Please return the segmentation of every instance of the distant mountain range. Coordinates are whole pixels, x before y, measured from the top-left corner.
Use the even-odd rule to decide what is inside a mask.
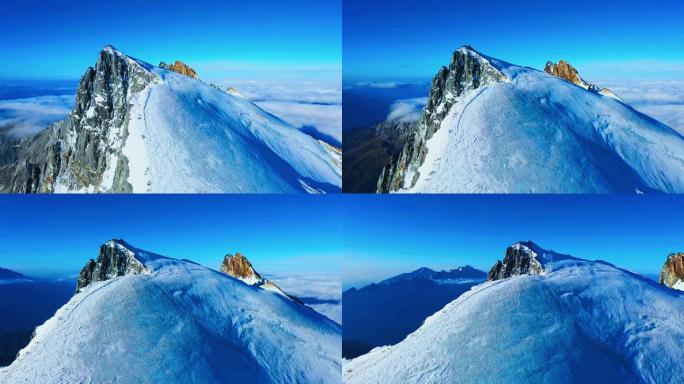
[[[28,344],[35,327],[43,323],[53,315],[57,309],[66,303],[73,293],[74,283],[70,281],[55,280],[34,278],[12,270],[0,268],[0,307],[4,315],[0,317],[0,367],[9,365],[15,358],[18,352]]]
[[[0,192],[196,192],[291,192],[314,193],[340,192],[341,188],[341,150],[325,142],[318,140],[265,111],[243,97],[235,90],[224,90],[199,80],[194,70],[182,62],[156,67],[107,46],[101,51],[95,68],[88,68],[80,81],[74,108],[67,118],[51,125],[37,135],[13,142],[6,135],[0,138]]]
[[[27,277],[20,273],[10,270],[11,269],[0,268],[0,281],[7,280],[19,280],[17,279],[23,280],[27,279]]]
[[[442,67],[433,78],[427,103],[418,122],[386,121],[374,127],[355,132],[344,142],[352,160],[345,169],[345,191],[357,192],[517,193],[672,192],[684,192],[684,137],[669,127],[631,108],[611,91],[588,82],[567,62],[547,63],[545,72],[514,65],[485,55],[466,45],[455,51],[448,66]]]
[[[372,284],[360,289],[353,288],[343,292],[343,357],[353,358],[366,353],[376,347],[398,343],[422,324],[425,318],[434,313],[472,287],[486,280],[486,273],[467,266],[447,271],[435,271],[428,268],[423,268],[387,279],[377,284]]]
[[[530,241],[516,243],[507,248],[504,258],[496,262],[488,273],[488,281],[472,288],[426,319],[420,328],[395,345],[378,348],[343,364],[343,382],[350,384],[361,383],[575,383],[579,382],[676,383],[684,374],[681,358],[684,348],[684,323],[680,320],[684,309],[684,293],[602,261],[589,261],[545,249]],[[673,254],[668,259],[661,275],[671,282],[668,273],[679,269],[681,258]],[[386,318],[388,326],[392,326],[393,318]]]

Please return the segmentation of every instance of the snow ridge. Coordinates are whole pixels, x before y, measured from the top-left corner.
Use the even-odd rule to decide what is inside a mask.
[[[518,66],[484,56],[471,49],[461,48],[455,52],[450,67],[441,69],[434,78],[423,116],[400,156],[384,169],[378,183],[378,192],[453,193],[535,193],[684,192],[684,138],[669,127],[637,111],[612,97],[588,90],[538,70]],[[459,79],[454,84],[448,78]]]
[[[273,383],[327,383],[340,381],[341,326],[309,308],[262,289],[247,285],[233,278],[189,261],[167,258],[134,248],[120,241],[110,241],[102,246],[108,249],[131,253],[150,268],[146,273],[125,275],[89,284],[79,292],[51,318],[36,329],[34,338],[9,367],[0,368],[0,382],[29,382],[52,383],[77,382],[151,382],[199,383],[234,382]]]
[[[377,348],[355,359],[343,362],[343,383],[443,383],[447,382],[524,383],[624,382],[629,383],[676,383],[684,374],[681,358],[684,347],[684,294],[665,287],[641,276],[628,272],[606,263],[556,257],[557,253],[541,252],[519,243],[517,249],[548,256],[547,260],[554,268],[543,275],[523,274],[478,285],[428,318],[420,328],[397,345]]]

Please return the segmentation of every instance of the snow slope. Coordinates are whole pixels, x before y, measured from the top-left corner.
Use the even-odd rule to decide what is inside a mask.
[[[576,259],[560,259],[546,263],[550,272],[544,275],[523,275],[478,285],[425,320],[425,324],[396,346],[376,348],[367,354],[343,363],[343,383],[350,383],[600,383],[612,382],[631,383],[679,383],[684,375],[684,364],[680,358],[684,353],[684,294],[603,262],[593,262]]]
[[[403,191],[416,192],[518,192],[522,193],[539,192],[644,192],[654,190],[669,192],[684,192],[684,137],[665,125],[639,112],[610,96],[603,96],[537,70],[517,66],[480,55],[506,77],[505,81],[491,83],[464,93],[451,108],[436,132],[427,142],[427,156],[418,169],[420,175],[413,185],[409,176]]]
[[[124,155],[128,158],[130,171],[128,180],[135,192],[306,192],[313,190],[325,192],[338,191],[341,187],[341,168],[327,149],[315,139],[263,110],[239,95],[223,91],[194,79],[157,67],[150,67],[150,71],[161,80],[133,96],[129,125],[129,136],[123,148]]]
[[[35,337],[10,367],[0,369],[0,383],[93,383],[116,382],[155,383],[240,383],[327,383],[340,381],[341,327],[312,309],[266,290],[250,286],[236,279],[191,262],[165,258],[130,247],[145,265],[146,272],[94,283],[83,288],[50,319],[37,329]]]

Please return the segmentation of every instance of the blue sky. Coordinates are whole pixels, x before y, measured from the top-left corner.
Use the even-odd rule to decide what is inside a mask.
[[[630,270],[642,273],[658,273],[669,252],[684,251],[684,221],[684,197],[675,195],[614,195],[438,195],[368,196],[348,195],[344,201],[348,212],[354,213],[346,218],[344,240],[346,257],[343,266],[343,282],[345,287],[362,285],[425,266],[437,269],[454,268],[460,265],[468,264],[487,271],[496,261],[504,256],[506,247],[517,241],[531,240],[545,248],[591,260],[601,259]]]
[[[376,195],[316,196],[279,195],[63,195],[41,196],[5,195],[0,198],[0,265],[35,275],[68,275],[76,273],[88,259],[96,257],[99,245],[112,238],[123,238],[135,246],[175,258],[187,258],[216,269],[225,253],[244,252],[254,263],[256,268],[265,273],[338,273],[342,268],[345,285],[374,281],[424,266],[441,269],[467,264],[486,270],[504,254],[505,248],[516,241],[531,240],[543,247],[590,260],[601,259],[640,273],[657,273],[669,252],[684,251],[684,221],[684,197],[676,195],[614,195]]]
[[[216,269],[226,253],[242,252],[251,260],[258,271],[268,274],[297,273],[339,273],[337,262],[341,253],[339,207],[335,202],[338,196],[326,197],[287,195],[73,195],[34,196],[6,195],[0,198],[0,265],[36,276],[68,276],[78,272],[89,258],[96,258],[101,244],[112,238],[122,238],[134,246],[174,258],[186,258]]]
[[[418,2],[407,0],[386,1],[344,0],[343,22],[344,80],[430,80],[440,66],[447,64],[451,53],[461,45],[468,44],[488,55],[520,65],[542,68],[546,61],[564,59],[579,68],[582,76],[588,79],[619,78],[639,78],[684,79],[684,25],[681,21],[684,14],[684,2],[677,0],[658,0],[650,1],[582,0],[563,2],[545,0],[495,1],[490,2],[425,0]]]
[[[0,20],[0,73],[2,77],[39,78],[79,78],[88,66],[94,64],[100,49],[110,43],[131,56],[156,64],[160,61],[182,60],[195,67],[202,78],[339,78],[341,55],[341,5],[339,0],[302,0],[298,1],[264,0],[256,2],[231,0],[227,1],[194,0],[190,2],[166,1],[94,1],[4,0]]]

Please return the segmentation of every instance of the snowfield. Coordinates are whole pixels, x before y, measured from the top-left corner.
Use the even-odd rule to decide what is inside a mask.
[[[525,275],[479,284],[427,319],[421,327],[397,345],[377,348],[365,355],[343,362],[343,382],[348,384],[363,383],[578,383],[680,383],[684,375],[684,293],[660,285],[653,281],[602,262],[593,262],[570,258],[545,261],[546,275]]]
[[[160,80],[134,95],[128,126],[129,136],[123,148],[129,167],[129,180],[134,192],[336,192],[341,189],[341,167],[331,153],[315,139],[263,110],[239,95],[233,94],[165,69],[154,67],[150,71]]]
[[[464,93],[449,111],[436,132],[427,142],[427,156],[418,169],[420,175],[414,186],[405,185],[404,192],[471,193],[569,193],[622,192],[635,193],[653,191],[684,192],[684,137],[669,127],[637,111],[609,95],[603,96],[537,70],[517,66],[481,55],[506,77],[506,81],[491,83]]]
[[[176,260],[133,249],[140,261],[144,262],[146,272],[94,283],[82,289],[50,319],[37,329],[35,337],[13,364],[0,370],[1,383],[219,383],[324,383],[339,382],[341,369],[341,326],[311,309],[267,290],[250,286],[238,280],[189,261]]]

